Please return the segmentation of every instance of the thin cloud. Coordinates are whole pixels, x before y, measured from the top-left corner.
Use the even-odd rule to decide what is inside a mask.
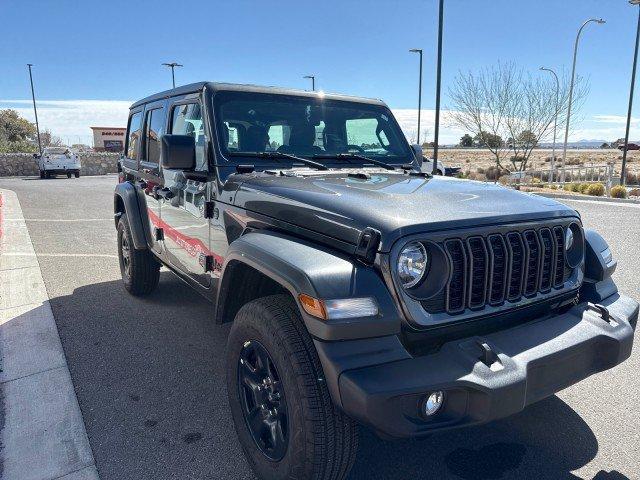
[[[92,133],[89,127],[94,126],[120,127],[126,126],[128,111],[132,102],[116,100],[37,100],[38,118],[41,130],[49,129],[54,135],[61,137],[65,143],[91,143]],[[0,99],[0,109],[12,108],[29,121],[35,121],[31,100],[17,99]]]

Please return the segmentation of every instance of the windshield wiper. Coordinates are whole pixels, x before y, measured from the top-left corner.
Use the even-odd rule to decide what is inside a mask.
[[[311,167],[315,168],[319,170],[328,170],[329,168],[321,163],[310,160],[305,158],[282,152],[270,151],[258,151],[254,152],[231,152],[230,155],[233,156],[250,156],[267,158],[280,159],[285,159],[285,158],[297,161]]]
[[[337,154],[319,154],[313,155],[313,158],[325,158],[348,159],[358,159],[369,162],[369,163],[380,166],[388,170],[395,170],[396,168],[389,164],[376,159],[371,158],[366,156],[353,153],[341,153]]]

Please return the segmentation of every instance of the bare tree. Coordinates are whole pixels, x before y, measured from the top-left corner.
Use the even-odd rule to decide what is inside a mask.
[[[62,146],[65,144],[60,137],[53,135],[49,129],[45,129],[41,134],[41,142],[43,148],[50,147],[55,147]]]
[[[489,149],[494,156],[498,169],[509,171],[521,171],[526,169],[532,150],[552,134],[555,116],[558,115],[558,132],[565,123],[565,114],[568,104],[568,96],[569,84],[567,76],[563,75],[558,94],[558,106],[556,112],[556,89],[555,82],[548,78],[541,78],[526,74],[512,63],[508,63],[484,69],[477,73],[459,73],[448,93],[452,102],[450,117],[454,124],[472,132],[479,144]],[[582,78],[578,78],[574,87],[573,112],[578,112],[588,92],[588,86]]]

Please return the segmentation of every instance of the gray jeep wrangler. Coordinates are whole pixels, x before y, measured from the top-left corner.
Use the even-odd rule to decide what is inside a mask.
[[[611,277],[616,265],[606,242],[594,231],[584,230],[577,212],[557,202],[493,185],[430,175],[421,171],[422,153],[409,145],[388,107],[382,101],[310,92],[203,82],[156,94],[132,104],[114,204],[120,266],[125,287],[133,295],[149,294],[157,285],[162,264],[212,301],[211,318],[218,324],[232,321],[227,350],[227,392],[239,440],[252,469],[262,479],[343,479],[356,457],[358,424],[366,426],[386,437],[414,437],[506,417],[592,374],[612,367],[630,357],[639,303],[620,294]]]

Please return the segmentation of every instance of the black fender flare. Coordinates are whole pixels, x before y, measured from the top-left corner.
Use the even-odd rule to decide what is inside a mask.
[[[617,262],[611,252],[608,243],[600,234],[593,230],[585,229],[584,233],[585,239],[585,276],[583,284],[580,291],[580,296],[581,300],[596,303],[617,293],[618,289],[612,278],[612,276],[617,266]]]
[[[328,250],[317,245],[277,233],[261,231],[247,233],[235,240],[229,247],[221,273],[220,287],[216,294],[216,318],[220,318],[225,296],[229,295],[228,286],[229,280],[224,276],[228,266],[234,262],[244,263],[272,279],[289,291],[297,303],[306,326],[310,334],[317,339],[327,341],[377,337],[399,334],[401,325],[401,314],[396,307],[390,292],[380,275],[370,266]],[[325,321],[309,315],[300,307],[299,294],[306,294],[319,299],[335,299],[365,297],[374,297],[380,311],[376,317],[368,317]]]
[[[114,209],[116,228],[119,217],[123,214],[119,210],[119,201],[124,207],[124,214],[125,214],[132,233],[134,248],[138,250],[149,248],[151,236],[144,194],[140,192],[129,182],[122,182],[116,186],[114,194]]]

